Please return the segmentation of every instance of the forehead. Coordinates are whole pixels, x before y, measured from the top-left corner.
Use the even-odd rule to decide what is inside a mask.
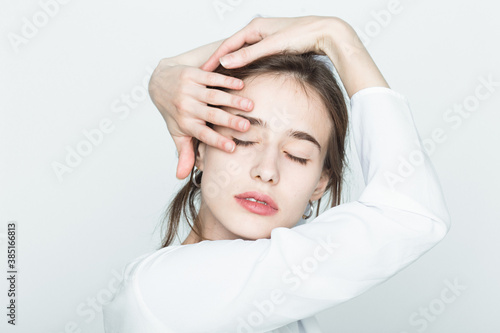
[[[270,129],[276,132],[285,132],[290,129],[300,130],[312,133],[325,148],[331,129],[331,122],[330,117],[318,93],[310,88],[301,86],[296,80],[289,75],[261,75],[244,80],[246,86],[241,90],[231,91],[231,94],[242,96],[251,99],[254,103],[254,107],[252,111],[243,111],[231,108],[222,107],[227,111],[233,114],[241,114],[262,119],[269,124]]]

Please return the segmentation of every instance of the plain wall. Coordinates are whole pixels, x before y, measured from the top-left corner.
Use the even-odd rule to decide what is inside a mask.
[[[175,146],[160,115],[145,92],[144,88],[159,60],[229,36],[247,24],[255,15],[272,16],[320,15],[342,17],[364,35],[366,46],[392,88],[404,94],[409,100],[421,139],[431,138],[434,130],[444,131],[446,139],[436,144],[430,155],[440,179],[452,218],[452,228],[445,239],[412,265],[381,285],[346,303],[317,315],[325,332],[434,333],[499,332],[500,289],[499,282],[500,229],[499,188],[500,60],[498,3],[493,1],[260,1],[229,0],[213,1],[73,1],[55,6],[53,1],[3,1],[0,13],[0,266],[6,275],[7,222],[16,220],[18,243],[18,306],[16,327],[7,324],[4,306],[0,324],[1,332],[103,332],[101,305],[108,300],[117,283],[118,274],[127,262],[160,246],[159,223],[169,201],[182,182],[175,178],[177,159]],[[54,163],[64,164],[68,151],[79,147],[92,150],[59,178],[54,170]],[[98,128],[107,130],[100,141],[85,148],[86,132]],[[361,188],[359,166],[353,165],[352,200]],[[479,99],[475,97],[482,80],[492,80],[490,95]],[[2,304],[6,303],[7,280],[2,278],[0,284]],[[215,9],[221,3],[227,5],[225,13]],[[40,26],[35,30],[27,27],[34,22]],[[459,289],[450,290],[449,284],[459,284]],[[391,12],[390,17],[379,14],[383,11]]]

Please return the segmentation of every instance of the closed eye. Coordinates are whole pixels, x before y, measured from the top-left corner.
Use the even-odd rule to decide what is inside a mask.
[[[307,159],[297,157],[285,152],[288,158],[303,165],[306,165],[309,160]],[[233,137],[233,140],[238,147],[238,145],[243,146],[250,146],[255,144],[257,142],[243,141],[242,141]]]

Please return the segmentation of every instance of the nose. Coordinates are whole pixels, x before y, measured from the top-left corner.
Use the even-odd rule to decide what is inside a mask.
[[[268,181],[274,185],[279,182],[278,157],[277,152],[275,152],[271,149],[265,149],[258,153],[255,159],[255,164],[251,171],[251,175],[253,179],[259,179],[267,183]]]

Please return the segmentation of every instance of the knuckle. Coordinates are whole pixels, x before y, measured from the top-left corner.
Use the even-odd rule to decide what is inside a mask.
[[[186,84],[179,83],[176,88],[176,94],[181,95],[186,95],[188,92],[188,88]]]
[[[228,39],[221,44],[220,49],[224,52],[222,53],[226,54],[232,51],[232,46],[230,41],[232,40]]]
[[[185,119],[181,117],[181,118],[177,120],[177,125],[180,127],[178,128],[185,129],[186,127],[186,123]]]
[[[239,56],[243,59],[247,59],[249,56],[248,48],[246,47],[241,49],[237,52],[239,52]]]
[[[206,94],[206,100],[211,104],[213,104],[215,102],[217,95],[217,90],[213,89],[208,89],[207,93]]]
[[[237,109],[241,108],[242,103],[244,100],[243,98],[239,97],[233,95],[232,98],[231,102],[234,108],[239,108]]]
[[[208,130],[209,129],[205,128],[201,130],[200,130],[198,134],[198,139],[203,142],[206,143],[209,138],[209,135]]]
[[[223,139],[219,136],[218,136],[214,138],[214,146],[220,149],[224,149],[224,146],[223,148],[224,143]]]
[[[224,82],[225,86],[230,86],[236,83],[236,80],[234,78],[227,76],[224,78]]]
[[[181,111],[185,111],[189,108],[189,104],[187,100],[185,99],[180,99],[177,103],[177,109]]]
[[[239,120],[240,119],[242,118],[235,116],[231,116],[227,118],[227,126],[230,127],[236,128]]]
[[[208,74],[207,79],[207,86],[216,86],[217,84],[217,76],[214,74]]]
[[[250,24],[255,25],[262,21],[262,18],[260,17],[256,17],[252,19],[250,23]]]
[[[206,113],[206,121],[210,122],[210,123],[214,124],[216,119],[216,113],[214,109],[208,109]]]
[[[180,71],[179,76],[179,78],[183,80],[186,80],[190,78],[190,73],[189,68],[184,68]]]

